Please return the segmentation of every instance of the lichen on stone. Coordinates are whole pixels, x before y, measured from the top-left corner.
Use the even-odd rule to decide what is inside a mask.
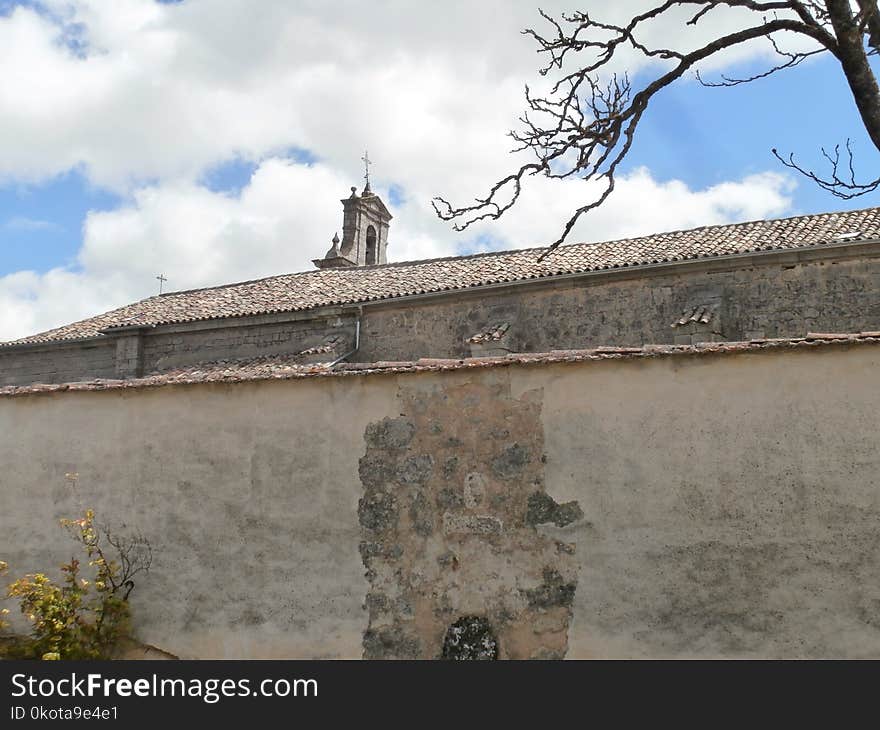
[[[473,616],[466,616],[459,619],[449,626],[444,638],[442,653],[442,659],[449,660],[496,660],[498,656],[498,642],[489,622],[485,617]]]
[[[368,629],[363,635],[364,659],[417,659],[420,654],[420,643],[418,638],[407,633],[398,626],[393,626],[388,628],[376,629]]]
[[[433,457],[429,454],[418,454],[409,456],[404,459],[397,472],[397,477],[400,482],[407,485],[423,484],[431,477],[433,470]]]
[[[373,492],[361,498],[358,504],[358,512],[360,524],[364,527],[371,530],[380,531],[396,524],[398,519],[397,505],[394,496],[385,492]]]
[[[583,517],[583,512],[578,503],[574,501],[560,504],[544,492],[534,492],[529,496],[526,517],[526,524],[534,525],[552,523],[559,527],[563,527]]]
[[[576,582],[566,582],[562,577],[559,572],[552,568],[545,568],[543,572],[543,582],[537,588],[524,590],[530,607],[541,609],[546,609],[558,606],[568,607],[572,605],[576,589]]]
[[[516,477],[529,462],[531,458],[529,449],[518,443],[514,443],[506,449],[492,461],[492,470],[500,478],[508,479]]]
[[[369,424],[365,433],[365,439],[368,445],[373,447],[397,449],[404,448],[410,443],[415,432],[415,427],[412,422],[402,417],[397,418],[386,418],[378,422]]]
[[[417,492],[412,499],[409,512],[410,519],[414,530],[422,537],[429,537],[434,531],[433,511],[429,502],[423,492]]]

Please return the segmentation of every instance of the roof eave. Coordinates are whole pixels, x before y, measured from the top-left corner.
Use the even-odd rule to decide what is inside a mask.
[[[100,334],[99,335],[73,338],[62,338],[25,342],[14,342],[4,343],[0,342],[0,351],[4,352],[31,349],[36,349],[42,347],[55,347],[67,345],[77,345],[109,341],[109,338]]]

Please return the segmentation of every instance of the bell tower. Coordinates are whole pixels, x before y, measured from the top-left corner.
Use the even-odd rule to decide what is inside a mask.
[[[387,208],[378,196],[371,191],[369,176],[369,158],[365,153],[364,160],[367,170],[365,177],[366,182],[362,194],[358,196],[356,187],[351,187],[351,196],[341,200],[343,207],[343,234],[341,242],[335,234],[330,249],[324,258],[312,260],[318,268],[359,267],[386,263],[389,225],[392,217]]]

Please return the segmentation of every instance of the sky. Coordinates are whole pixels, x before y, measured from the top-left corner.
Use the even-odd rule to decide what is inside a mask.
[[[571,212],[597,193],[592,182],[531,178],[519,202],[505,217],[458,232],[434,215],[430,198],[439,195],[464,205],[520,164],[507,134],[522,113],[524,84],[540,88],[542,58],[522,28],[545,29],[534,0],[448,0],[442,4],[407,0],[164,0],[0,0],[0,286],[0,340],[13,339],[87,317],[158,293],[157,274],[167,277],[166,292],[312,269],[311,259],[324,255],[342,222],[341,198],[363,183],[365,148],[372,160],[372,186],[393,212],[387,257],[395,261],[544,245],[555,240]],[[820,150],[852,138],[861,171],[869,178],[879,162],[834,59],[821,56],[767,79],[734,88],[707,88],[687,76],[653,98],[610,199],[579,222],[568,241],[596,241],[705,225],[878,205],[877,194],[846,202],[826,194],[773,159],[770,148],[795,153],[807,166],[820,165]],[[709,14],[693,29],[677,17],[646,29],[646,39],[686,48],[755,19],[747,10]],[[766,69],[773,49],[758,40],[703,66],[704,78]],[[615,23],[648,5],[642,1],[583,0],[576,6]],[[640,84],[662,68],[630,54],[614,66]],[[570,5],[554,0],[541,6],[553,16]]]

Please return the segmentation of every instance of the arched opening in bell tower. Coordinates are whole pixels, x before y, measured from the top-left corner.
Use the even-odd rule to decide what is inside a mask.
[[[377,236],[375,227],[373,225],[369,225],[366,232],[366,240],[365,265],[372,265],[377,263]]]

